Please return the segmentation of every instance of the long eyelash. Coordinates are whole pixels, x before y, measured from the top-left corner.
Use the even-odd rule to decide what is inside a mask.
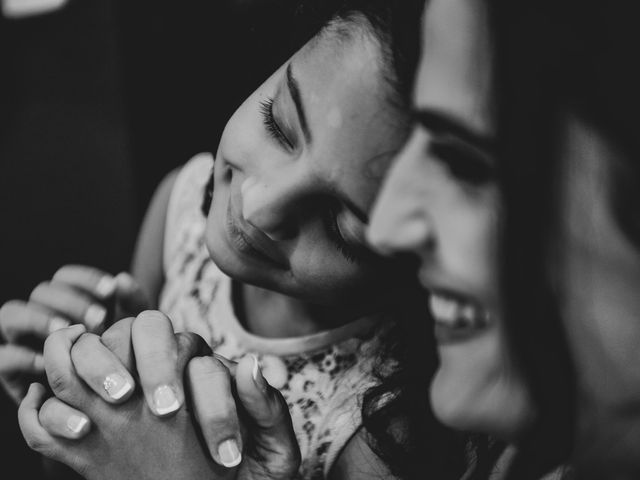
[[[274,99],[272,97],[260,102],[260,111],[263,117],[263,122],[269,134],[281,144],[289,148],[293,148],[293,146],[281,129],[275,120],[273,112]]]
[[[206,219],[208,217],[209,211],[211,207],[214,184],[213,167],[208,181],[205,187],[202,204],[201,205],[201,211]]]
[[[330,238],[342,255],[351,263],[360,263],[360,257],[357,251],[353,248],[345,241],[340,232],[337,221],[337,217],[334,209],[329,209],[327,213],[324,216],[324,222]]]

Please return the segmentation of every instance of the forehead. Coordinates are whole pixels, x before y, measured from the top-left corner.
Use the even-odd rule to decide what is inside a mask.
[[[387,163],[403,142],[406,122],[403,117],[406,113],[399,109],[393,100],[394,93],[384,61],[380,42],[365,26],[354,26],[348,35],[326,31],[310,42],[291,59],[291,68],[298,82],[314,140],[314,167],[340,184],[343,188],[371,197],[372,189],[376,190],[380,180],[377,175],[366,175],[373,163],[377,164],[376,172],[380,171],[379,163]]]
[[[344,107],[367,104],[376,109],[376,105],[387,93],[389,86],[386,82],[382,56],[382,48],[379,40],[364,23],[341,23],[329,26],[311,40],[293,57],[292,62],[299,79],[304,85],[309,101],[317,104],[320,94],[326,98],[352,99]]]
[[[485,0],[432,0],[424,10],[422,22],[422,55],[418,69],[415,96],[417,107],[442,111],[453,117],[462,119],[481,133],[490,134],[494,131],[493,111],[494,101],[492,88],[493,82],[493,52],[490,34],[488,11]]]

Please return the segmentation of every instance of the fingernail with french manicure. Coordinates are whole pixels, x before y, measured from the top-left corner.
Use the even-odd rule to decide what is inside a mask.
[[[252,355],[253,361],[253,366],[252,375],[254,382],[260,391],[264,394],[267,392],[268,385],[262,373],[259,363],[258,358],[254,355]]]
[[[35,371],[44,371],[44,359],[42,354],[36,354],[34,358],[34,363],[33,363]]]
[[[70,326],[70,322],[63,318],[59,317],[52,317],[49,322],[48,329],[49,333],[52,333],[63,328]]]
[[[89,422],[87,418],[75,415],[71,415],[67,420],[66,425],[67,427],[72,433],[77,435],[84,431],[87,427],[88,429]]]
[[[116,284],[120,286],[122,288],[126,290],[132,289],[133,285],[133,280],[130,274],[126,272],[122,272],[115,276],[115,278]]]
[[[95,304],[91,304],[87,309],[84,316],[84,320],[88,328],[94,329],[98,327],[103,323],[106,318],[107,312],[103,306]]]
[[[153,401],[156,413],[161,416],[167,415],[174,412],[180,408],[180,403],[173,388],[167,385],[157,387],[153,394]]]
[[[228,468],[234,467],[238,465],[241,461],[242,457],[235,439],[229,439],[224,441],[219,445],[218,450],[218,454],[222,465]]]
[[[106,298],[110,296],[115,292],[116,286],[116,282],[115,278],[109,275],[104,275],[98,282],[95,288],[95,293],[102,298]]]
[[[103,382],[103,386],[109,397],[115,400],[119,400],[123,398],[126,394],[130,392],[133,388],[132,384],[124,377],[120,374],[114,373],[115,374],[108,375]]]

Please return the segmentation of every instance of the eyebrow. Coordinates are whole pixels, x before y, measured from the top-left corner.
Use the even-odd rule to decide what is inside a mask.
[[[296,109],[303,134],[307,143],[311,143],[312,139],[305,113],[298,83],[293,74],[291,63],[288,63],[286,70],[286,75],[287,85]]]
[[[423,109],[417,108],[412,113],[413,118],[423,127],[437,134],[450,134],[479,149],[493,156],[496,151],[496,140],[491,136],[482,134],[475,132],[473,128],[468,126],[462,121],[443,112],[431,109]]]

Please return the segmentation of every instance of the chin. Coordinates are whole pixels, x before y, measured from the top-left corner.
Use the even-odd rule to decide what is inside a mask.
[[[431,404],[434,414],[439,421],[445,425],[456,430],[473,431],[477,431],[477,419],[474,421],[474,404],[467,399],[474,399],[468,388],[458,388],[463,382],[453,382],[439,371],[437,371],[430,388],[430,398]]]
[[[471,382],[448,378],[439,372],[433,380],[430,391],[431,405],[434,414],[438,420],[448,427],[457,430],[490,434],[505,439],[505,433],[503,427],[504,420],[501,405],[489,402],[481,387],[475,388]]]
[[[292,293],[284,290],[279,282],[269,274],[268,268],[261,268],[248,264],[246,259],[241,258],[235,251],[229,247],[220,230],[215,227],[208,227],[206,242],[206,247],[213,262],[222,272],[233,280],[252,285],[265,289],[274,291],[288,295],[292,295]]]
[[[430,396],[432,409],[437,419],[446,426],[457,430],[489,434],[506,441],[512,441],[518,438],[524,428],[529,422],[530,417],[528,409],[519,401],[518,396],[511,402],[502,402],[497,397],[507,398],[511,396],[497,394],[494,388],[488,390],[479,385],[475,389],[470,381],[447,378],[439,372],[435,377],[430,389]]]

